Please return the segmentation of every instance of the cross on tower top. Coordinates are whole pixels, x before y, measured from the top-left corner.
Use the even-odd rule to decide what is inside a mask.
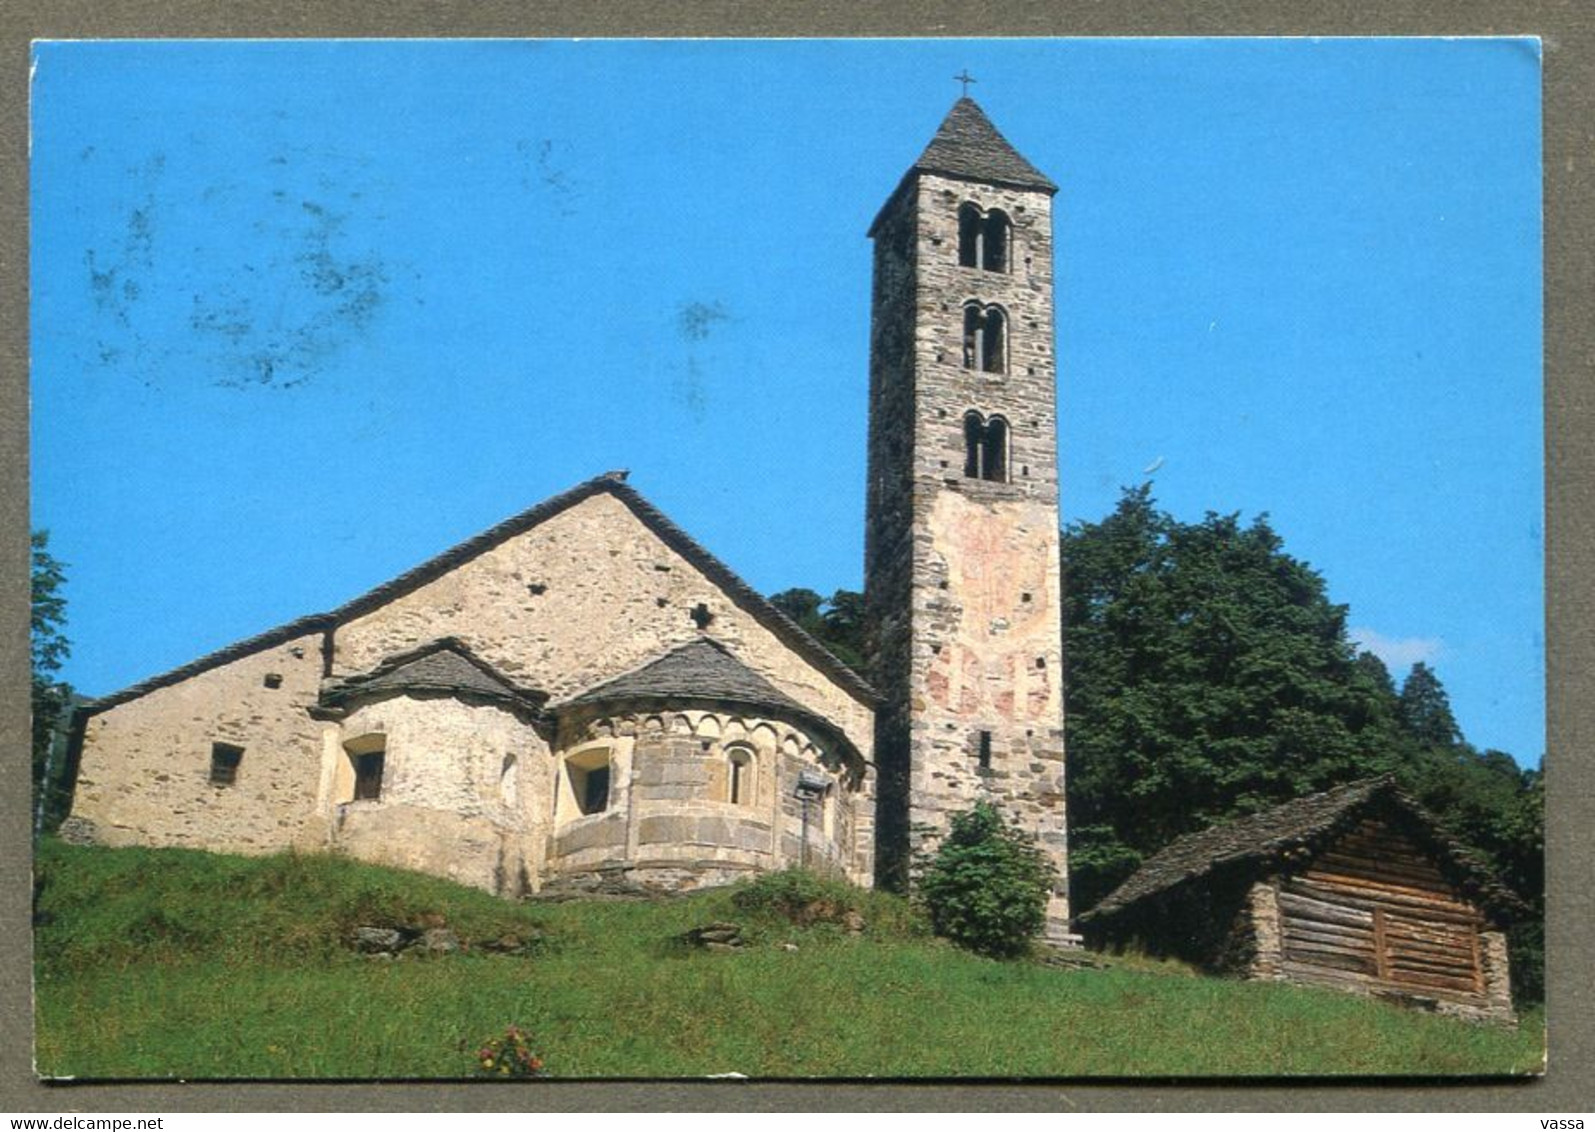
[[[978,81],[968,73],[967,68],[964,68],[958,76],[953,76],[954,80],[962,83],[962,97],[967,97],[969,84]]]

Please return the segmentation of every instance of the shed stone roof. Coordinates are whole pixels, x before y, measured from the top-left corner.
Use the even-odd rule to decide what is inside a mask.
[[[1268,810],[1180,837],[1145,862],[1138,871],[1079,919],[1083,922],[1106,920],[1145,900],[1226,867],[1250,864],[1265,865],[1287,850],[1303,847],[1315,849],[1347,827],[1370,808],[1382,802],[1392,805],[1412,818],[1444,860],[1474,888],[1479,902],[1499,914],[1512,915],[1521,912],[1521,902],[1490,876],[1473,855],[1438,827],[1432,816],[1398,789],[1389,775],[1353,783],[1288,802]]]

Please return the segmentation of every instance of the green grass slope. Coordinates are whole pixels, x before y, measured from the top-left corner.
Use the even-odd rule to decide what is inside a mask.
[[[231,857],[179,850],[93,849],[46,843],[40,849],[36,976],[36,1060],[44,1076],[102,1078],[460,1078],[474,1075],[479,1044],[513,1024],[529,1031],[550,1075],[566,1077],[667,1077],[738,1073],[753,1077],[1011,1077],[1525,1074],[1542,1068],[1544,1028],[1536,1012],[1515,1031],[1455,1022],[1345,995],[1190,976],[1174,967],[1147,963],[1073,970],[981,959],[927,937],[906,905],[885,894],[851,893],[868,926],[857,936],[827,922],[800,928],[773,909],[751,910],[727,890],[662,901],[515,905],[430,877],[319,856]],[[379,960],[357,955],[344,944],[353,926],[446,923],[468,946],[461,954]],[[742,924],[749,946],[728,954],[681,945],[682,932],[722,918]],[[480,945],[510,935],[539,942],[526,954],[494,954]]]

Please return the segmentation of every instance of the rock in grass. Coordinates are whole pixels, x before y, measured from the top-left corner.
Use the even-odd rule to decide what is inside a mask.
[[[710,950],[720,951],[737,949],[744,945],[739,924],[718,921],[687,931],[682,938],[690,944]]]
[[[424,931],[414,945],[417,950],[430,955],[440,955],[458,952],[461,948],[459,939],[452,930],[442,927],[431,927]]]
[[[397,929],[371,926],[358,926],[351,932],[351,943],[356,950],[368,954],[385,952],[392,953],[402,948],[405,941],[405,935]]]

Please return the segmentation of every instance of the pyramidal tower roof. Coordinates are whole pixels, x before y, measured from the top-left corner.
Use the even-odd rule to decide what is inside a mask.
[[[963,96],[953,105],[931,141],[910,170],[947,175],[965,179],[996,182],[1054,193],[1058,186],[1020,154],[995,127],[985,113],[973,99]]]

